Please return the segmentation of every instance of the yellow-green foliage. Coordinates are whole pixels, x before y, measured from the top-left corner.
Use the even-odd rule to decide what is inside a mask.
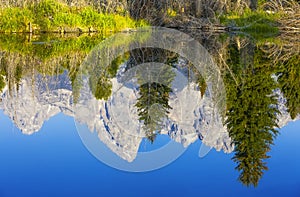
[[[29,22],[34,31],[54,31],[58,32],[69,31],[90,31],[88,30],[109,31],[115,32],[127,28],[134,28],[141,25],[145,25],[145,21],[135,21],[126,16],[99,13],[91,7],[86,7],[82,8],[76,7],[71,7],[53,0],[44,0],[37,4],[31,5],[24,8],[7,8],[0,11],[0,15],[1,19],[0,24],[0,32],[29,32]]]
[[[28,27],[28,23],[31,22],[33,22],[33,15],[31,11],[32,10],[27,9],[13,8],[8,8],[0,12],[0,31],[4,31],[15,32],[21,31],[24,32],[29,31]]]
[[[175,17],[177,15],[176,11],[170,8],[168,8],[167,11],[168,16],[173,17]]]
[[[60,38],[54,35],[46,34],[47,35],[42,35],[28,42],[28,38],[26,36],[22,36],[15,34],[9,35],[3,33],[0,37],[0,50],[2,51],[13,52],[29,56],[34,56],[42,60],[50,59],[56,57],[76,52],[80,52],[86,54],[96,46],[104,39],[105,35],[101,34],[97,34],[94,36],[89,36],[85,34],[79,37],[75,36],[67,38]]]
[[[226,15],[221,16],[220,19],[221,23],[226,24],[224,25],[230,26],[237,27],[238,30],[244,32],[248,33],[258,40],[263,39],[277,35],[278,31],[277,23],[276,21],[280,18],[281,14],[279,13],[275,14],[271,14],[267,13],[266,12],[261,10],[255,11],[251,11],[250,9],[246,9],[244,13],[242,15],[233,12]]]
[[[79,15],[71,13],[57,13],[53,21],[54,26],[67,25],[65,26],[74,27],[80,27],[82,23],[82,19]]]
[[[226,24],[230,23],[234,23],[238,26],[240,27],[248,25],[252,23],[262,23],[266,22],[271,23],[275,23],[277,19],[278,19],[282,16],[281,15],[280,13],[272,14],[266,13],[266,12],[262,10],[254,11],[249,10],[251,9],[246,9],[242,15],[234,12],[230,13],[226,15],[221,16],[221,22]]]

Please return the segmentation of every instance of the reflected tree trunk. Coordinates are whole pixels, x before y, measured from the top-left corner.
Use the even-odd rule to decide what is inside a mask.
[[[198,18],[200,18],[202,13],[201,14],[202,8],[202,0],[195,0],[195,16]]]
[[[250,3],[250,9],[254,11],[257,10],[258,2],[257,0],[251,0]]]

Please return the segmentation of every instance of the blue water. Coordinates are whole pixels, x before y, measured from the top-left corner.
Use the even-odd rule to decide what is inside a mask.
[[[48,120],[40,131],[30,136],[24,135],[12,124],[10,119],[0,112],[0,153],[1,157],[0,164],[0,196],[130,196],[241,196],[245,197],[256,196],[277,196],[300,197],[300,153],[300,121],[290,123],[280,130],[281,134],[277,138],[270,153],[271,157],[268,161],[269,170],[266,171],[257,188],[247,188],[237,181],[238,172],[234,170],[235,165],[231,158],[233,154],[226,154],[212,150],[205,158],[198,158],[198,152],[201,145],[199,141],[191,145],[181,157],[171,164],[159,170],[143,173],[132,173],[116,170],[103,164],[88,152],[77,133],[73,118],[60,114]],[[158,139],[158,146],[167,139]]]

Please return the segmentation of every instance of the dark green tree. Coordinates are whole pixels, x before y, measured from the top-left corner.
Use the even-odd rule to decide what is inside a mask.
[[[90,71],[90,73],[89,84],[92,92],[95,97],[95,98],[100,100],[102,99],[106,100],[111,96],[112,92],[112,84],[111,79],[115,77],[119,68],[120,65],[128,59],[128,55],[127,53],[117,57],[117,58],[112,61],[111,65],[110,65],[106,67],[104,65],[100,65],[94,69]]]
[[[139,85],[139,92],[140,96],[137,101],[136,106],[138,110],[139,120],[143,122],[144,126],[145,134],[148,140],[153,143],[157,135],[163,127],[163,121],[168,117],[169,111],[172,108],[169,104],[169,98],[172,91],[171,84],[175,76],[175,74],[172,69],[171,65],[178,61],[178,55],[162,49],[146,48],[140,48],[132,51],[130,60],[128,65],[128,69],[143,63],[156,62],[163,63],[166,65],[161,67],[156,68],[154,63],[152,67],[149,63],[149,67],[146,69],[141,69],[136,73]]]
[[[250,44],[239,50],[236,44],[232,43],[229,50],[230,56],[229,64],[237,78],[234,81],[229,74],[225,78],[225,83],[227,90],[227,119],[226,121],[230,137],[235,146],[233,161],[237,163],[236,169],[240,172],[239,180],[246,186],[252,185],[256,186],[267,168],[266,161],[268,157],[267,152],[269,151],[274,139],[278,133],[276,129],[276,115],[278,111],[276,107],[277,100],[272,91],[276,88],[276,83],[271,77],[271,73],[269,62],[258,50],[255,50],[255,54],[251,51],[255,48]]]
[[[172,90],[166,85],[153,82],[154,83],[146,83],[141,85],[139,90],[140,96],[138,99],[136,106],[138,109],[139,121],[143,121],[144,127],[146,133],[146,137],[153,143],[157,134],[163,127],[163,122],[167,117],[168,113],[171,108],[168,102],[169,100],[169,95]]]
[[[6,84],[3,76],[1,74],[0,76],[0,93],[2,91]]]
[[[297,115],[300,114],[300,61],[300,56],[299,54],[290,58],[286,61],[282,62],[278,65],[280,69],[278,74],[279,76],[278,81],[280,85],[282,91],[287,100],[287,101],[286,105],[290,114],[292,119],[296,118]]]

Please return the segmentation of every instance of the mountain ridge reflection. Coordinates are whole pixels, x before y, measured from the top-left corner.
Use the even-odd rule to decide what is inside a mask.
[[[195,83],[188,83],[188,79],[184,78],[187,86],[181,89],[173,88],[180,92],[175,92],[176,97],[170,96],[169,103],[171,107],[170,114],[167,119],[163,119],[163,128],[159,129],[159,133],[169,135],[172,139],[186,147],[200,138],[205,137],[201,140],[209,146],[215,147],[218,151],[232,152],[233,148],[230,139],[223,126],[220,117],[213,113],[211,98],[207,95],[200,99],[201,95],[199,89]],[[111,138],[118,141],[115,136],[120,136],[122,134],[139,144],[142,138],[145,137],[145,131],[136,106],[137,101],[139,97],[139,87],[135,80],[129,81],[126,86],[115,77],[112,81],[113,92],[115,92],[108,101],[103,100],[97,101],[91,94],[89,86],[85,85],[88,89],[81,93],[82,97],[76,105],[76,120],[81,123],[87,123],[89,130],[103,132],[99,137],[103,141],[107,141]],[[123,151],[134,153],[131,158],[123,158],[131,161],[135,158],[139,145],[128,146],[126,142],[124,146],[130,150],[123,149]],[[177,73],[175,77],[173,87],[185,82],[176,78],[182,78],[182,73]],[[100,111],[100,115],[88,117],[88,114],[96,114]],[[186,102],[191,98],[195,98],[195,102]],[[119,139],[123,143],[117,142],[118,145],[123,144],[125,140]],[[86,85],[88,80],[84,78],[85,83]],[[213,127],[214,123],[218,126]],[[122,152],[117,154],[121,156]],[[105,140],[103,136],[107,136]]]

